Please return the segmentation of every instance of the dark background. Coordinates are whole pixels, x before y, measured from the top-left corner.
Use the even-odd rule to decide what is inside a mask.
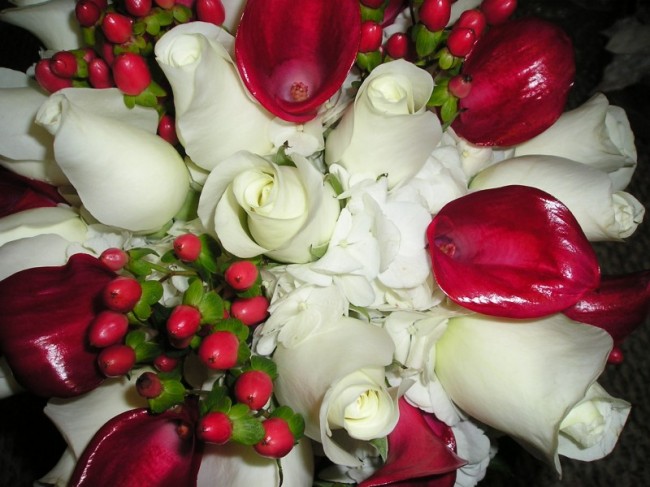
[[[635,332],[622,346],[626,358],[620,366],[608,366],[600,382],[613,395],[628,400],[633,406],[628,422],[613,453],[604,459],[586,463],[562,458],[563,480],[559,480],[551,468],[539,462],[508,440],[501,440],[499,457],[481,486],[575,487],[650,486],[650,321]],[[577,79],[569,100],[569,107],[574,107],[585,101],[599,85],[605,68],[614,58],[604,49],[608,38],[603,32],[621,18],[633,16],[643,23],[650,24],[650,8],[645,0],[519,0],[519,15],[532,14],[552,20],[563,26],[573,39],[576,50]],[[63,441],[42,413],[44,401],[27,394],[20,394],[0,401],[0,487],[16,487],[29,486],[54,465],[64,447]],[[606,92],[611,103],[625,108],[635,133],[639,160],[638,169],[628,190],[650,210],[650,118],[650,72],[629,86]],[[633,272],[650,268],[650,222],[645,222],[626,242],[596,244],[596,250],[604,273],[611,274]],[[21,30],[0,22],[0,65],[24,71],[37,57],[39,42]],[[646,60],[650,55],[650,46],[645,46]],[[0,0],[0,9],[7,6],[7,0]],[[643,68],[643,62],[638,62],[638,70]]]

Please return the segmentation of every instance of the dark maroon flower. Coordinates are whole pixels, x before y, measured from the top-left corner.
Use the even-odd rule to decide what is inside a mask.
[[[402,398],[399,402],[400,419],[396,427],[388,436],[388,457],[383,467],[369,478],[359,484],[359,487],[374,487],[386,485],[405,487],[409,486],[432,487],[451,487],[455,484],[456,470],[467,463],[455,454],[456,444],[451,428],[438,420],[435,416],[410,405]]]
[[[448,203],[434,218],[427,231],[427,235],[434,274],[439,286],[452,301],[473,311],[489,315],[513,318],[531,318],[544,316],[561,311],[573,305],[599,285],[600,273],[596,255],[577,222],[566,206],[550,195],[535,188],[523,186],[507,186],[472,193]]]
[[[248,0],[237,30],[235,44],[236,62],[242,79],[253,96],[269,111],[284,120],[300,123],[313,119],[321,105],[331,97],[340,88],[356,59],[360,38],[360,10],[358,0],[275,0],[271,3],[264,0]]]
[[[43,267],[27,269],[14,274],[0,282],[0,352],[4,355],[18,382],[28,390],[38,395],[49,397],[71,397],[90,391],[99,385],[104,379],[97,366],[97,351],[90,347],[87,336],[88,326],[101,309],[99,305],[102,290],[116,275],[96,258],[86,254],[74,254],[66,265],[57,267]]]
[[[21,176],[1,167],[0,170],[0,218],[18,212],[29,209],[44,207],[52,207],[65,202],[63,198],[58,192],[56,187],[40,181],[34,180]]]

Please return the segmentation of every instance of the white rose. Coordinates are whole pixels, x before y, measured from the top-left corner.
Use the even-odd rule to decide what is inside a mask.
[[[542,154],[562,157],[583,163],[609,173],[614,183],[615,190],[623,190],[628,184],[636,166],[637,156],[633,134],[625,111],[619,107],[609,105],[606,95],[596,94],[580,107],[565,113],[549,128],[538,136],[515,147],[515,156]]]
[[[56,234],[72,242],[84,242],[87,230],[86,224],[82,221],[76,211],[68,207],[58,206],[60,207],[42,207],[25,210],[0,218],[0,246],[12,241],[47,234]]]
[[[451,399],[466,413],[486,425],[508,434],[537,456],[551,464],[560,472],[558,437],[562,423],[570,417],[572,409],[580,405],[591,387],[603,370],[613,343],[611,338],[603,329],[573,322],[563,315],[559,314],[536,320],[506,320],[477,315],[451,318],[445,333],[436,345],[436,374]],[[604,427],[598,432],[602,435],[617,435],[621,428],[613,422],[609,431]]]
[[[452,426],[452,430],[456,443],[458,456],[468,462],[467,464],[459,468],[456,473],[456,479],[454,487],[473,487],[485,477],[493,453],[489,439],[482,430],[470,421],[462,421]]]
[[[338,125],[329,135],[326,142],[325,160],[328,165],[338,163],[351,173],[375,179],[386,173],[390,188],[414,176],[422,167],[442,136],[441,126],[436,116],[425,107],[433,88],[433,80],[427,72],[401,59],[383,64],[372,71],[360,88],[353,105],[349,107]]]
[[[232,36],[215,25],[201,22],[193,22],[180,25],[165,34],[155,45],[156,59],[172,86],[176,113],[176,127],[179,139],[194,163],[210,171],[220,161],[241,150],[246,150],[262,155],[269,154],[273,147],[268,131],[269,123],[274,117],[250,97],[243,84],[236,67],[227,49],[233,42]]]
[[[54,149],[56,161],[76,190],[85,208],[99,222],[133,231],[153,231],[167,223],[182,207],[189,189],[189,175],[183,160],[173,147],[155,134],[155,110],[145,110],[153,115],[154,124],[149,132],[143,128],[147,118],[141,110],[130,110],[124,105],[122,96],[118,90],[98,90],[73,88],[60,91],[50,97],[37,113],[37,121],[55,136]]]
[[[523,156],[505,160],[486,169],[477,175],[471,182],[470,189],[477,190],[500,187],[515,184],[530,186],[546,191],[566,205],[575,217],[589,240],[593,241],[622,239],[631,235],[642,221],[645,210],[639,201],[627,192],[615,191],[611,180],[606,173],[581,163],[558,157],[557,156]]]
[[[247,258],[262,254],[283,262],[308,262],[314,258],[310,250],[326,245],[332,233],[339,211],[339,203],[332,188],[307,159],[294,155],[296,167],[284,165],[280,166],[252,153],[240,152],[218,164],[207,179],[200,197],[198,213],[203,225],[217,236],[226,250],[240,257]]]
[[[397,391],[386,389],[384,367],[391,363],[394,348],[391,339],[383,329],[353,318],[342,317],[310,335],[297,346],[289,349],[279,344],[273,357],[277,365],[279,377],[276,381],[276,394],[280,402],[289,406],[305,418],[305,435],[322,443],[326,455],[335,463],[352,466],[361,466],[361,461],[343,448],[347,438],[366,440],[383,437],[393,429],[398,420]]]
[[[68,260],[70,254],[76,252],[69,252],[70,246],[74,244],[62,236],[55,233],[46,233],[30,237],[22,238],[6,243],[0,247],[0,280],[4,279],[9,276],[15,273],[29,268],[47,266],[63,266]]]

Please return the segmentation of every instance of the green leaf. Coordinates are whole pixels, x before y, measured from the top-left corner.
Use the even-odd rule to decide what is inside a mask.
[[[156,357],[162,353],[162,348],[159,344],[152,342],[145,341],[139,344],[135,347],[136,359],[137,363],[147,363],[152,361]]]
[[[126,263],[125,269],[132,274],[137,277],[145,277],[151,274],[152,270],[152,264],[144,260],[135,260],[131,259]]]
[[[159,35],[161,26],[156,16],[147,16],[144,21],[146,25],[146,32],[153,36]]]
[[[435,85],[427,105],[430,107],[442,106],[448,99],[450,95],[447,87],[448,83],[444,81],[436,84]]]
[[[385,462],[387,457],[388,451],[388,441],[387,437],[384,437],[375,439],[369,441],[378,452],[384,462]]]
[[[128,95],[124,95],[124,102],[127,107],[131,109],[135,107],[136,103],[136,100],[134,96]]]
[[[91,47],[95,45],[96,41],[95,31],[95,27],[82,27],[81,29],[82,33],[83,43],[88,46]]]
[[[191,19],[192,15],[192,11],[184,5],[176,4],[172,7],[171,11],[174,18],[178,23],[186,23]]]
[[[228,413],[229,418],[234,421],[243,418],[249,417],[251,409],[245,404],[242,403],[238,403],[233,405]]]
[[[144,331],[140,330],[134,330],[126,334],[125,340],[125,344],[131,347],[135,350],[137,346],[146,341],[146,335]]]
[[[168,10],[164,9],[161,9],[157,11],[155,15],[158,21],[161,26],[166,26],[171,25],[174,19],[174,17],[173,13]]]
[[[227,413],[231,410],[232,402],[228,395],[228,389],[224,386],[219,385],[215,383],[211,391],[207,395],[201,403],[200,408],[202,416],[209,412],[216,411]]]
[[[238,353],[237,362],[238,364],[244,363],[250,359],[251,353],[250,347],[248,345],[245,341],[240,341],[238,349]]]
[[[161,413],[176,405],[184,402],[186,390],[181,382],[173,379],[161,380],[163,387],[163,391],[159,396],[148,401],[150,409],[155,413]]]
[[[276,417],[284,419],[287,423],[296,441],[303,437],[305,425],[304,418],[300,414],[296,413],[288,406],[281,406],[272,411],[270,417]]]
[[[204,294],[198,306],[198,308],[201,314],[201,323],[213,323],[219,320],[223,319],[225,306],[222,298],[214,290]]]
[[[138,105],[146,107],[155,108],[158,104],[158,99],[156,95],[149,91],[145,89],[146,90],[135,97],[135,101]]]
[[[141,282],[142,292],[142,299],[146,300],[147,303],[151,305],[159,301],[163,296],[164,291],[162,285],[159,281],[155,280],[148,280]]]
[[[246,418],[241,418],[233,421],[233,431],[232,440],[245,445],[254,445],[264,439],[265,431],[259,419],[248,417]]]
[[[189,287],[185,292],[183,296],[183,304],[195,307],[198,309],[203,298],[205,290],[204,289],[202,280],[196,278],[192,278],[189,282]]]
[[[137,248],[133,248],[127,251],[130,260],[134,260],[141,259],[148,255],[159,255],[155,251],[150,248],[143,248],[139,247]]]
[[[166,264],[175,262],[178,260],[173,249],[170,249],[170,250],[166,252],[162,255],[160,259],[162,263],[166,263]]]
[[[220,248],[217,242],[210,236],[206,234],[203,234],[199,236],[202,243],[202,247],[200,255],[196,262],[197,265],[210,273],[214,273],[217,272],[217,259],[220,254]]]
[[[262,371],[266,373],[270,376],[272,380],[275,380],[278,376],[276,363],[272,359],[256,355],[251,356],[251,363],[250,370],[258,370]]]
[[[174,217],[175,220],[185,221],[189,221],[197,218],[197,211],[200,192],[190,189],[187,194],[184,202],[181,208]]]
[[[146,90],[157,97],[165,97],[167,94],[166,90],[156,82],[152,81]]]
[[[357,56],[356,61],[359,67],[366,71],[370,72],[382,63],[382,55],[380,51],[372,51],[370,52],[362,53],[358,53]]]
[[[145,300],[141,298],[135,305],[132,311],[138,320],[143,321],[147,320],[151,316],[152,312],[152,308]]]
[[[429,31],[426,27],[419,23],[414,33],[416,50],[418,57],[427,57],[433,54],[439,43],[441,38],[441,33]]]
[[[361,3],[360,2],[362,21],[370,20],[381,24],[383,20],[384,16],[384,7],[376,8],[377,9],[368,7]]]
[[[442,105],[440,112],[442,121],[446,123],[451,123],[456,116],[458,112],[458,99],[453,96],[449,96],[448,100]]]
[[[234,318],[228,318],[220,321],[213,326],[213,331],[229,331],[235,334],[240,341],[241,342],[245,342],[248,337],[249,333],[249,328],[245,325],[239,320]]]
[[[439,56],[438,63],[441,69],[447,70],[453,67],[455,63],[455,57],[449,52],[447,48],[445,48],[440,51]]]

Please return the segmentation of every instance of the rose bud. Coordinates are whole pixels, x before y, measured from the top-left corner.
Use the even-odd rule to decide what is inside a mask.
[[[71,87],[72,85],[72,80],[68,78],[64,78],[56,75],[51,68],[51,59],[42,59],[35,65],[35,77],[41,87],[50,93],[53,93],[61,89]]]
[[[117,55],[113,63],[113,78],[117,87],[123,92],[128,95],[137,96],[148,87],[151,82],[151,74],[148,66],[144,58],[138,54],[128,52]]]

